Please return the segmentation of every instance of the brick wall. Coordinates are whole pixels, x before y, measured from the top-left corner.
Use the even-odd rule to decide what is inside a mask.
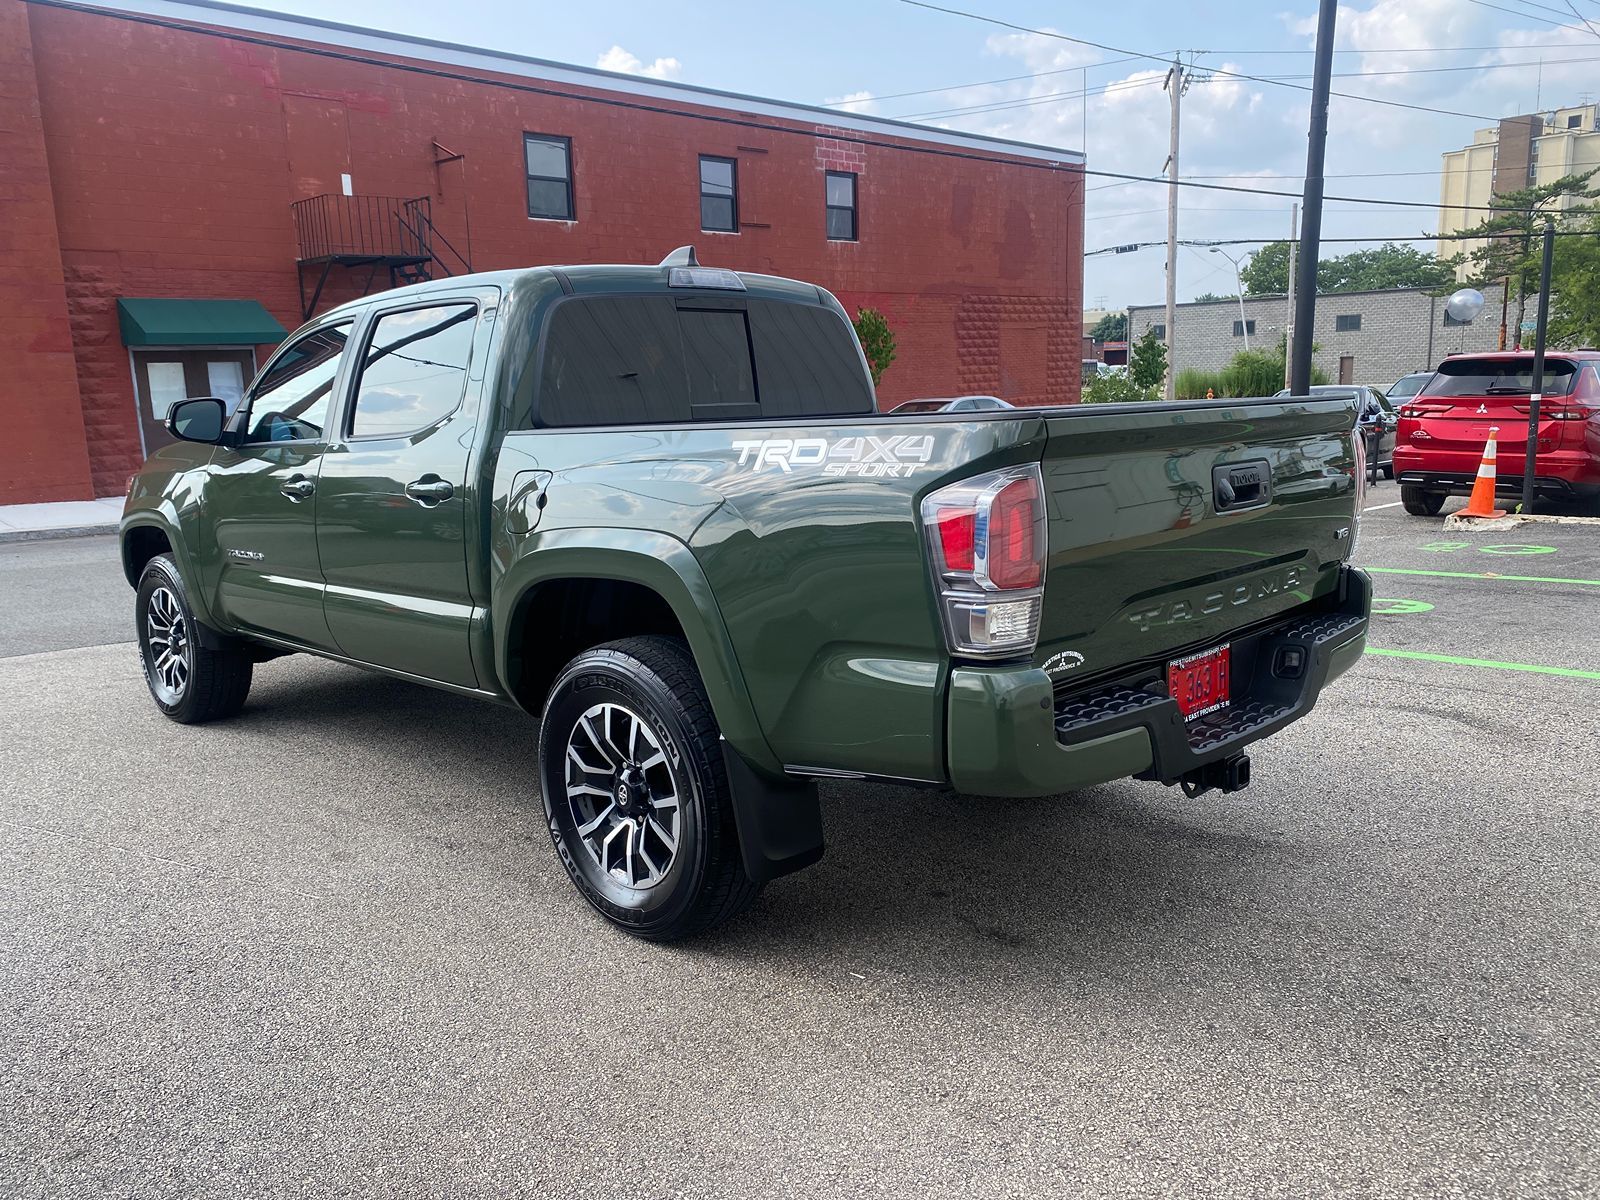
[[[0,451],[0,503],[86,498],[90,493],[89,459],[75,373],[72,339],[32,49],[29,7],[20,0],[0,0],[0,362],[0,414],[5,432]]]
[[[0,0],[30,18],[62,264],[56,286],[68,301],[95,487],[117,490],[140,456],[130,371],[113,312],[118,296],[255,298],[290,328],[299,324],[291,201],[338,188],[348,172],[358,195],[431,196],[435,222],[464,251],[470,219],[473,266],[480,270],[563,262],[656,262],[675,246],[694,243],[704,263],[810,279],[834,291],[847,308],[882,308],[897,336],[898,356],[880,387],[885,407],[916,396],[988,391],[1022,403],[1076,400],[1081,318],[1082,175],[1055,165],[763,115],[747,117],[678,100],[634,102],[618,93],[471,68],[218,30]],[[523,132],[571,137],[575,221],[530,220],[526,214]],[[738,160],[740,233],[699,231],[698,160],[705,153]],[[824,173],[844,169],[858,174],[859,241],[834,243],[825,237]],[[337,270],[320,308],[352,295],[351,281]],[[434,167],[435,140],[466,160]]]

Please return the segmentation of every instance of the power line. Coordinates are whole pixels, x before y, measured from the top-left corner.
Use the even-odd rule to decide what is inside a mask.
[[[1051,38],[1116,54],[1139,58],[1167,65],[1167,60],[1160,56],[1021,25],[997,18],[931,3],[926,0],[900,0],[909,5],[993,25],[1036,36]],[[1489,122],[1498,121],[1496,117],[1431,107],[1349,93],[1334,91],[1329,95],[1385,106]],[[1308,92],[1309,86],[1218,68],[1209,68],[1210,75],[1256,82]],[[1473,0],[1475,4],[1486,0]]]
[[[1248,188],[1232,185],[1200,182],[1193,179],[1168,180],[1160,176],[1143,176],[1110,171],[1080,168],[1080,173],[1087,176],[1115,179],[1130,182],[1158,183],[1164,185],[1256,195],[1301,199],[1301,193],[1281,190]],[[1411,208],[1504,214],[1538,209],[1519,210],[1501,206],[1451,204],[1366,197],[1338,196],[1329,195],[1323,198],[1328,201]]]
[[[1075,74],[1087,69],[1110,66],[1123,62],[1134,61],[1140,56],[1131,56],[1124,58],[1102,60],[1098,62],[989,80],[896,93],[869,96],[871,100],[876,101],[904,98],[923,95],[939,94],[1004,83],[1022,81],[1069,73]],[[840,107],[861,101],[835,101],[822,107]]]
[[[1518,17],[1523,20],[1537,21],[1560,29],[1564,29],[1579,33],[1587,32],[1582,27],[1553,21],[1548,18],[1540,17],[1535,14],[1502,6],[1485,0],[1469,0],[1469,2],[1483,8],[1490,9]]]
[[[1514,240],[1525,236],[1520,232],[1476,235],[1465,233],[1452,234],[1345,237],[1321,238],[1323,244],[1359,244],[1416,242]],[[1198,247],[1244,245],[1261,245],[1288,240],[1280,234],[1274,236],[1200,240],[1194,239],[1183,240],[1179,244],[1185,247]],[[1165,241],[1146,241],[1105,247],[1084,253],[1084,257],[1088,257],[1146,249],[1164,247]],[[1554,231],[1555,237],[1581,237],[1600,238],[1600,234],[1592,230],[1558,230]]]
[[[934,119],[965,115],[979,115],[1116,92],[1160,83],[1159,79],[1152,76],[1147,78],[1113,81],[1088,90],[1066,90],[1029,96],[994,100],[936,110],[895,114],[894,119]],[[1352,78],[1439,73],[1477,72],[1500,69],[1600,63],[1600,58],[1591,57],[1398,70],[1335,72],[1335,77]],[[1311,78],[1307,75],[1260,76],[1263,81],[1280,82],[1287,80]],[[949,91],[958,91],[961,87],[982,86],[974,84],[952,87]],[[1021,76],[1016,79],[1028,79],[1036,76]],[[1084,68],[1066,68],[1072,72]]]

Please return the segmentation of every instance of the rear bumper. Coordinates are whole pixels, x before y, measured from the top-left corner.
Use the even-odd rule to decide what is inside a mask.
[[[1415,486],[1427,491],[1453,495],[1470,495],[1477,477],[1475,471],[1470,473],[1409,469],[1397,466],[1396,478],[1402,486]],[[1548,475],[1536,475],[1534,481],[1535,493],[1539,498],[1566,501],[1586,499],[1600,493],[1600,480],[1575,479]],[[1523,493],[1523,476],[1496,472],[1495,494],[1519,499]]]
[[[948,729],[951,784],[961,792],[1003,796],[1050,796],[1133,775],[1171,783],[1197,768],[1229,758],[1309,712],[1324,686],[1357,662],[1364,651],[1372,588],[1364,572],[1346,567],[1333,602],[1306,608],[1231,641],[1235,690],[1233,705],[1211,716],[1185,723],[1165,688],[1164,661],[1139,665],[1117,680],[1058,695],[1043,670],[963,667],[952,672]],[[1295,674],[1285,660],[1297,650],[1303,666]]]
[[[1394,454],[1395,475],[1400,482],[1450,494],[1469,494],[1477,476],[1480,452],[1471,453],[1434,449],[1420,451],[1413,446],[1400,446]],[[1553,498],[1580,498],[1600,493],[1600,461],[1582,450],[1551,450],[1540,452],[1536,459],[1535,486],[1538,495]],[[1523,475],[1519,469],[1526,462],[1523,453],[1505,454],[1506,447],[1516,451],[1514,443],[1504,442],[1502,448],[1496,482],[1496,493],[1521,496]]]

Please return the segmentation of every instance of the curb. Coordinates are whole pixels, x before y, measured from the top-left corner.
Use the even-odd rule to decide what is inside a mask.
[[[0,545],[60,539],[66,539],[115,534],[119,529],[119,524],[115,523],[59,527],[55,528],[20,530],[0,530]]]
[[[1491,532],[1512,529],[1524,524],[1558,524],[1600,527],[1600,517],[1591,517],[1531,514],[1509,514],[1503,517],[1493,519],[1464,517],[1457,512],[1445,517],[1443,528],[1457,531],[1476,530]]]

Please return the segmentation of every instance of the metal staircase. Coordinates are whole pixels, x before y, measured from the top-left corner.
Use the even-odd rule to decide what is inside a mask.
[[[297,274],[303,319],[311,318],[336,267],[356,277],[365,268],[358,295],[370,294],[381,270],[387,272],[389,288],[472,271],[471,263],[440,231],[432,219],[430,196],[408,198],[328,193],[293,202],[291,209],[297,241]],[[316,278],[314,288],[307,294],[308,271]]]

